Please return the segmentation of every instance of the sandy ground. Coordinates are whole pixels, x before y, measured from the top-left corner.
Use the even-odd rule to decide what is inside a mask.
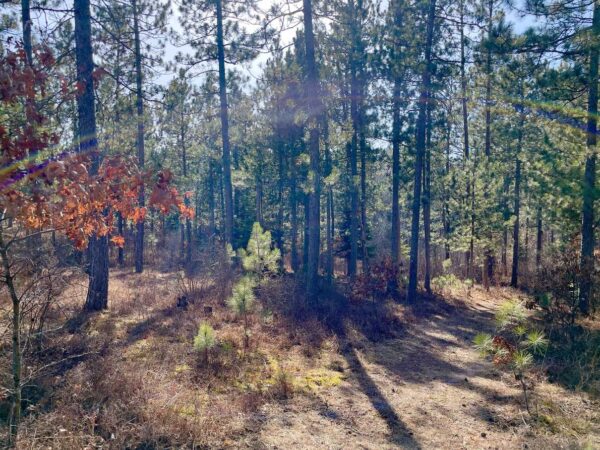
[[[560,387],[546,383],[536,384],[534,401],[539,413],[544,412],[548,422],[545,426],[531,426],[521,402],[521,394],[514,379],[498,370],[489,362],[483,360],[472,347],[472,339],[477,332],[490,329],[495,308],[504,300],[513,296],[515,292],[498,290],[493,298],[481,291],[473,296],[479,300],[469,300],[460,306],[435,307],[440,311],[411,323],[401,338],[375,343],[347,344],[342,350],[344,361],[344,380],[339,386],[319,391],[312,396],[299,397],[282,404],[264,406],[264,414],[255,419],[261,431],[245,443],[248,447],[323,449],[376,449],[399,448],[432,449],[500,449],[600,448],[600,405]]]

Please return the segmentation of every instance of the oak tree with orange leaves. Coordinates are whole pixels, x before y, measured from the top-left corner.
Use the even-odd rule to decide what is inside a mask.
[[[144,219],[147,208],[138,206],[139,190],[145,187],[151,192],[149,206],[165,214],[175,207],[185,217],[193,217],[193,210],[184,205],[182,198],[171,184],[172,176],[167,170],[156,174],[140,171],[136,164],[124,157],[115,157],[99,160],[97,153],[68,150],[60,151],[57,135],[49,131],[47,116],[42,106],[54,58],[49,49],[41,46],[34,49],[34,64],[28,64],[26,53],[20,44],[12,43],[12,49],[0,58],[0,167],[0,254],[3,269],[2,280],[6,286],[12,303],[13,389],[10,433],[12,442],[16,440],[21,412],[22,365],[21,340],[21,299],[19,274],[15,267],[12,251],[18,243],[52,231],[64,233],[78,249],[83,250],[90,241],[96,244],[110,240],[117,246],[124,245],[124,237],[112,235],[115,213],[136,223]],[[93,292],[93,302],[86,302],[87,309],[101,309],[107,307],[107,298],[98,298],[98,292]],[[99,273],[90,273],[90,289],[94,288],[93,277]],[[94,254],[90,252],[90,264],[95,265]],[[75,95],[81,96],[80,89],[76,89]]]

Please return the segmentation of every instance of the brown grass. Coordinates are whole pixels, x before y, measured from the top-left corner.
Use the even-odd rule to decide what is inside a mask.
[[[179,274],[148,270],[141,276],[126,270],[112,270],[109,311],[83,318],[55,338],[44,359],[87,353],[50,369],[35,381],[44,393],[24,419],[19,448],[281,448],[522,448],[545,448],[598,442],[598,414],[590,400],[543,382],[535,389],[543,419],[536,423],[523,416],[517,383],[479,359],[469,343],[474,333],[489,325],[494,308],[503,300],[521,294],[506,288],[487,293],[476,286],[467,300],[460,292],[448,292],[448,300],[424,299],[423,307],[415,310],[391,302],[347,304],[337,292],[327,294],[317,312],[304,307],[300,287],[288,276],[266,282],[258,290],[259,300],[250,322],[250,349],[243,350],[243,324],[224,306],[235,273],[207,269],[195,274],[197,291],[186,309],[175,306],[181,283]],[[211,352],[208,366],[192,348],[193,338],[202,320],[213,325],[219,342]],[[57,323],[76,316],[82,301],[84,278],[75,280],[52,319]]]

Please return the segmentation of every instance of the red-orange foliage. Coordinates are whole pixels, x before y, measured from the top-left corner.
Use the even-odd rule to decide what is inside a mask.
[[[385,257],[373,265],[368,273],[364,273],[357,275],[355,280],[352,284],[351,289],[351,298],[354,300],[363,300],[383,298],[389,294],[398,278],[399,274],[399,267],[395,265],[390,257]]]
[[[143,220],[147,209],[138,207],[138,193],[142,186],[151,191],[149,205],[164,213],[176,206],[184,217],[193,217],[193,210],[185,206],[177,190],[170,185],[173,176],[167,171],[162,171],[157,174],[139,171],[134,160],[121,156],[105,158],[96,176],[88,172],[90,157],[72,150],[52,155],[58,141],[57,136],[49,130],[47,117],[38,105],[45,94],[48,77],[54,60],[50,51],[42,47],[35,48],[36,62],[32,68],[27,63],[25,53],[19,45],[14,45],[14,49],[0,57],[0,108],[8,113],[0,115],[0,207],[4,212],[4,216],[18,220],[28,228],[38,230],[51,228],[63,231],[79,248],[84,248],[90,235],[106,236],[112,231],[115,212],[120,213],[124,218],[137,222]],[[123,245],[123,238],[119,236],[111,240],[117,245]],[[63,87],[62,95],[69,95]]]

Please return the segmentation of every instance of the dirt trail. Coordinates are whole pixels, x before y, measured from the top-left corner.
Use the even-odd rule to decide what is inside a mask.
[[[346,346],[343,351],[345,361],[344,380],[339,386],[320,391],[311,396],[298,396],[284,403],[267,405],[254,424],[261,430],[240,444],[256,448],[359,449],[411,448],[420,449],[499,449],[600,448],[598,407],[582,396],[568,392],[559,386],[543,383],[536,386],[536,401],[541,407],[555,411],[559,418],[552,418],[551,426],[531,428],[520,404],[520,391],[514,379],[498,370],[490,363],[482,360],[471,345],[475,333],[488,330],[493,326],[493,315],[497,306],[515,292],[498,290],[494,300],[482,292],[461,306],[437,305],[438,310],[411,323],[401,338],[374,343],[364,342]],[[584,418],[588,425],[582,426]]]

